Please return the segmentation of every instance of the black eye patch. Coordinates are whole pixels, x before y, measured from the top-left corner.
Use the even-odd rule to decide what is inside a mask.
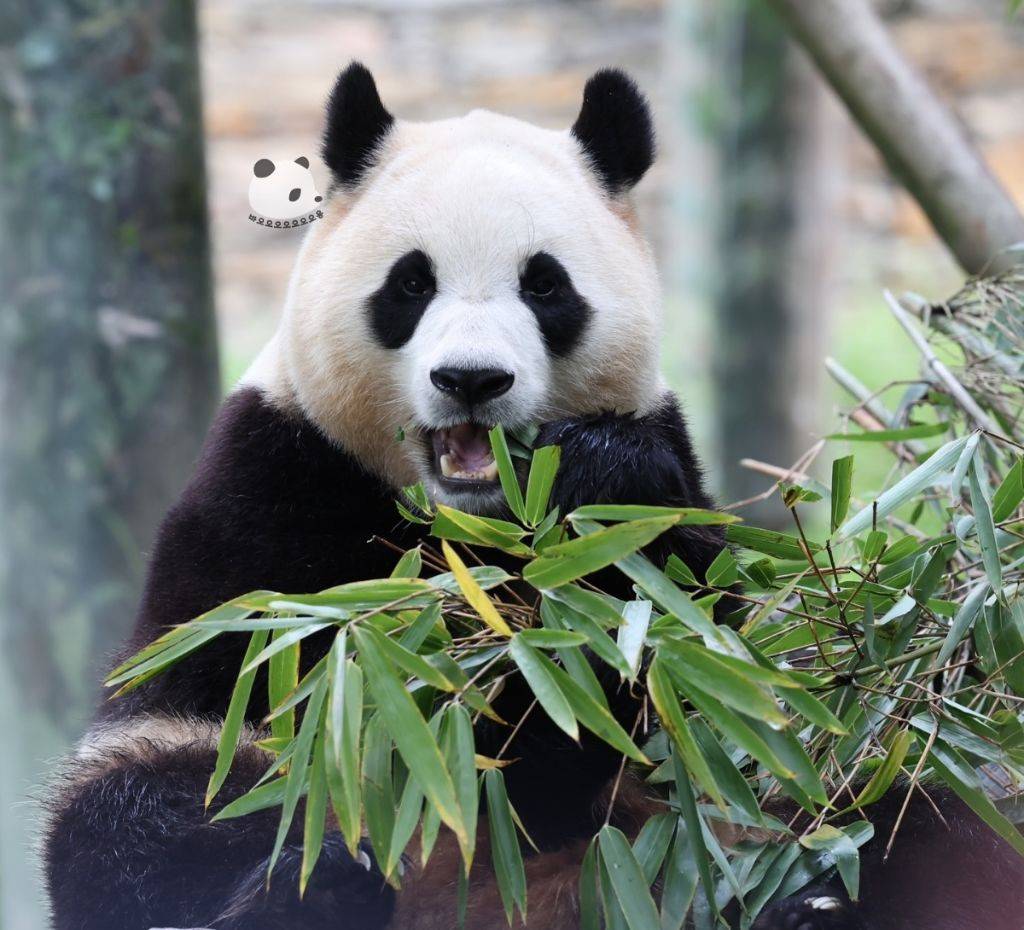
[[[371,297],[369,303],[371,329],[375,338],[384,348],[397,349],[404,345],[412,336],[419,321],[436,292],[436,282],[430,260],[426,254],[419,249],[404,255],[393,264],[383,284]]]
[[[555,257],[545,252],[538,252],[529,259],[520,276],[520,297],[536,316],[548,351],[557,356],[565,356],[579,343],[592,312],[588,303],[576,290],[566,269]]]

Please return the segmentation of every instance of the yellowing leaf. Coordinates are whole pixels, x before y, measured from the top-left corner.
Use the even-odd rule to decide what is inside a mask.
[[[442,540],[442,550],[456,580],[465,598],[486,624],[497,633],[511,638],[513,632],[482,589],[471,575],[467,567],[447,541]]]

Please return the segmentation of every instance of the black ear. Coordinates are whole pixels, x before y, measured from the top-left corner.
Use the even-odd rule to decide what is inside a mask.
[[[323,158],[338,183],[346,187],[355,186],[372,162],[376,150],[394,123],[394,117],[383,107],[372,74],[361,63],[353,62],[338,77],[327,103],[326,124],[323,140]]]
[[[275,169],[274,163],[269,159],[265,158],[261,158],[253,165],[253,173],[258,178],[263,178],[267,177],[273,173]]]
[[[295,163],[299,164],[303,168],[308,169],[310,164],[308,158],[301,156],[295,159]]]
[[[584,150],[593,168],[610,194],[614,196],[627,190],[637,183],[653,163],[655,149],[654,130],[647,100],[630,77],[618,69],[604,69],[594,74],[585,85],[581,110],[571,131]]]

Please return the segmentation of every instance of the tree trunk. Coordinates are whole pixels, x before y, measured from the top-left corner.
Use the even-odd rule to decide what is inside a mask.
[[[1003,250],[1024,240],[1024,217],[988,169],[952,115],[899,52],[868,0],[769,0],[796,39],[802,43],[864,131],[884,157],[891,170],[920,204],[940,237],[968,274],[998,271],[1020,261],[1021,256]]]
[[[824,86],[796,51],[773,16],[758,5],[737,4],[731,14],[731,44],[723,58],[729,93],[719,137],[722,202],[717,265],[720,282],[716,303],[715,378],[720,456],[726,478],[722,496],[729,501],[749,498],[767,487],[764,477],[740,468],[739,460],[747,455],[786,467],[805,451],[819,419],[819,366],[807,361],[821,356],[829,302],[827,269],[834,234],[830,216],[839,138]],[[744,509],[745,518],[766,524],[779,523],[785,516],[773,501]]]
[[[41,777],[45,761],[64,749],[93,709],[102,662],[132,622],[143,562],[156,523],[188,471],[219,394],[212,305],[195,10],[186,0],[137,4],[128,0],[39,3],[9,0],[0,11],[0,432],[0,688],[4,738],[19,751],[6,757],[2,789],[5,802],[0,829],[1,923],[10,929],[44,925],[32,891],[32,812],[17,804]]]

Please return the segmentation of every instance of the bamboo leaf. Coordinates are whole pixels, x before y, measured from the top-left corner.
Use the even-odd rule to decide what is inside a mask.
[[[607,867],[613,890],[630,930],[661,930],[658,913],[642,870],[625,835],[614,827],[607,825],[599,833],[599,848],[601,856]]]
[[[864,508],[842,526],[834,536],[837,542],[853,537],[872,526],[873,519],[883,519],[900,508],[915,496],[936,484],[941,474],[954,466],[968,440],[966,436],[951,441],[940,447],[923,463],[878,497],[875,503]]]
[[[526,642],[520,634],[513,637],[510,643],[510,655],[516,663],[541,706],[556,725],[574,740],[578,740],[579,734],[576,720],[569,702],[559,687],[555,674],[556,668],[552,662]]]
[[[854,458],[851,454],[833,461],[832,466],[831,489],[831,509],[830,532],[834,533],[845,518],[848,511],[852,489],[852,483],[854,464]]]
[[[1024,456],[1018,456],[1014,464],[998,487],[992,499],[992,518],[996,523],[1000,523],[1010,518],[1024,499]]]
[[[281,807],[281,814],[273,849],[269,858],[267,868],[267,876],[269,880],[286,839],[300,797],[308,782],[310,757],[320,720],[321,711],[327,688],[327,682],[325,678],[316,687],[310,697],[306,707],[305,714],[296,739],[295,747],[286,780],[285,791]]]
[[[548,446],[537,449],[534,453],[528,480],[525,507],[527,523],[532,526],[536,526],[543,520],[548,508],[548,504],[556,475],[560,463],[561,449],[557,446]]]
[[[442,541],[442,550],[463,595],[469,603],[491,629],[503,636],[512,636],[512,630],[501,616],[483,590],[473,577],[457,554],[447,541]]]
[[[455,795],[454,786],[436,742],[413,699],[395,673],[381,644],[383,635],[370,627],[355,626],[352,631],[370,689],[376,700],[378,712],[411,774],[419,783],[425,795],[437,809],[442,819],[453,831],[464,849],[468,847],[469,839]]]
[[[655,539],[677,522],[678,517],[670,516],[621,523],[563,543],[548,547],[541,556],[526,565],[522,576],[538,589],[553,589],[604,568],[632,554]]]
[[[521,542],[526,533],[524,529],[506,521],[476,516],[459,511],[438,503],[436,516],[431,528],[432,535],[444,539],[498,548],[513,555],[527,557],[532,554],[530,548]]]
[[[345,639],[338,636],[331,652],[330,704],[327,719],[326,736],[327,740],[326,769],[330,800],[338,824],[350,853],[355,856],[361,837],[362,803],[360,741],[363,711],[363,672],[356,663],[345,658]]]
[[[309,786],[307,796],[304,822],[303,851],[300,874],[299,895],[303,896],[322,849],[326,823],[327,787],[324,736],[322,731],[317,734],[309,775]]]
[[[914,425],[904,428],[875,430],[859,433],[835,433],[826,435],[825,439],[834,440],[869,442],[904,442],[910,440],[929,438],[944,434],[951,428],[948,423]]]
[[[524,523],[528,522],[526,507],[502,426],[498,423],[488,434],[498,470],[499,478],[503,492],[510,509],[519,521]]]
[[[483,777],[486,794],[493,864],[500,894],[507,919],[511,923],[514,911],[517,908],[525,921],[527,911],[527,890],[524,866],[511,810],[501,770],[492,769],[485,772]]]
[[[705,525],[721,525],[739,522],[740,517],[720,511],[697,508],[681,508],[656,505],[616,504],[593,504],[581,506],[567,515],[570,522],[582,519],[602,521],[627,521],[663,517],[678,517],[676,525],[682,526]]]
[[[652,605],[650,601],[636,600],[627,603],[623,609],[623,624],[617,629],[617,648],[624,658],[627,666],[627,674],[631,681],[635,681],[639,671],[652,613]]]
[[[243,671],[239,676],[234,687],[224,719],[218,743],[215,766],[208,785],[205,798],[205,806],[208,807],[226,780],[243,727],[255,676],[254,670],[247,673]],[[256,631],[251,635],[248,647],[242,661],[242,667],[245,668],[253,656],[260,652],[268,639],[269,631]]]
[[[987,493],[984,487],[979,461],[976,457],[972,463],[969,476],[971,500],[983,562],[992,591],[1000,592],[1002,588],[1002,578],[1001,563],[994,525]]]
[[[732,544],[781,559],[792,560],[802,560],[806,557],[799,537],[780,532],[742,525],[733,525],[726,528],[726,540]],[[812,553],[822,550],[821,546],[812,542],[810,548]]]

